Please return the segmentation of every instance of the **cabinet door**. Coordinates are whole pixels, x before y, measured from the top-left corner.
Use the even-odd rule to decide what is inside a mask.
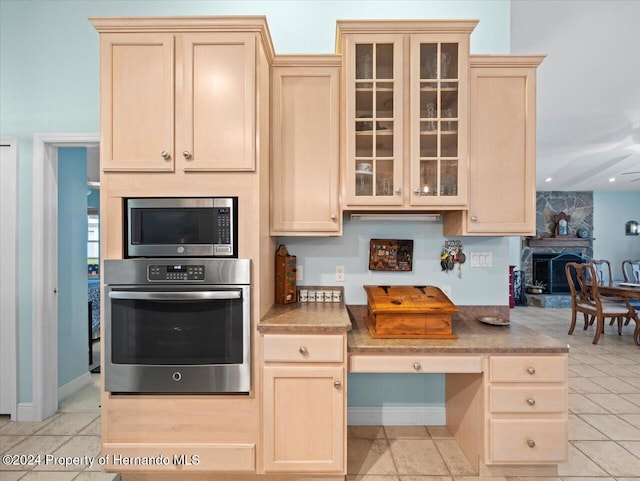
[[[535,68],[500,66],[477,66],[474,60],[471,71],[471,126],[470,205],[466,227],[469,233],[485,233],[509,235],[535,235]]]
[[[342,367],[329,367],[265,366],[264,371],[264,466],[266,472],[307,472],[344,474],[344,445],[346,436],[344,422],[345,397],[344,386],[344,371]]]
[[[255,70],[256,58],[255,47],[256,39],[253,33],[203,33],[199,34],[186,34],[177,38],[180,43],[177,67],[177,87],[176,148],[182,171],[234,171],[255,169],[255,127],[256,109]]]
[[[173,141],[174,115],[173,36],[169,34],[102,34],[101,39],[101,166],[104,171],[173,171]]]
[[[271,235],[335,235],[341,233],[341,218],[339,202],[339,64],[333,67],[315,66],[292,66],[272,67],[272,142],[273,147],[272,174]]]
[[[463,206],[467,205],[467,134],[468,116],[467,112],[468,98],[468,35],[441,35],[415,35],[411,36],[410,63],[410,152],[410,167],[411,205]]]
[[[346,184],[346,205],[403,205],[403,156],[403,35],[354,35],[347,38],[345,66],[346,92]]]

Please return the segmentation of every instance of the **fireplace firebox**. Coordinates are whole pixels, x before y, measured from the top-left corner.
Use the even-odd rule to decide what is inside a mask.
[[[570,291],[565,272],[565,265],[570,262],[588,262],[587,258],[576,252],[571,252],[567,253],[534,253],[532,256],[532,266],[533,284],[540,283],[544,285],[543,293],[551,294],[560,293],[568,293]]]

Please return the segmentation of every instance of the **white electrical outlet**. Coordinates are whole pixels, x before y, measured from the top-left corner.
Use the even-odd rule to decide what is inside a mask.
[[[440,289],[448,298],[451,298],[451,286],[441,286]]]
[[[298,265],[297,267],[296,265],[296,281],[303,281],[304,279],[304,270],[302,265]]]
[[[345,267],[343,266],[336,266],[335,276],[335,280],[339,282],[344,282],[345,278]]]

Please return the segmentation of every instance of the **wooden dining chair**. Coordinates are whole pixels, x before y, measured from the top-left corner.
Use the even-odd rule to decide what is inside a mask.
[[[612,271],[610,262],[604,259],[598,260],[593,259],[589,263],[594,267],[595,273],[595,278],[597,281],[598,286],[611,286],[613,283]],[[626,303],[626,299],[622,298],[609,296],[600,293],[601,300],[605,303],[614,302],[612,303],[622,304]],[[612,325],[617,319],[619,323],[623,321],[617,318],[612,318],[609,325]],[[626,326],[631,320],[626,317],[625,324]],[[590,319],[591,324],[595,321],[595,316]]]
[[[593,344],[597,344],[604,329],[604,318],[618,318],[618,334],[621,334],[622,326],[622,319],[629,317],[634,320],[638,326],[640,321],[634,308],[627,303],[604,303],[598,291],[598,283],[593,281],[598,277],[592,264],[570,262],[565,265],[565,272],[571,293],[572,309],[572,316],[570,328],[567,334],[572,335],[575,328],[578,312],[582,313],[584,318],[584,331],[590,324],[590,317],[594,316],[596,323],[596,331],[594,337]]]
[[[626,282],[636,283],[640,284],[640,260],[624,260],[622,263],[622,271],[625,283]]]

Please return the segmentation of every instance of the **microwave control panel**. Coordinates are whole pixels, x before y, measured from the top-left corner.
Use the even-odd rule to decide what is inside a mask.
[[[149,281],[197,281],[205,279],[205,269],[203,265],[150,265],[148,268],[148,277]]]

